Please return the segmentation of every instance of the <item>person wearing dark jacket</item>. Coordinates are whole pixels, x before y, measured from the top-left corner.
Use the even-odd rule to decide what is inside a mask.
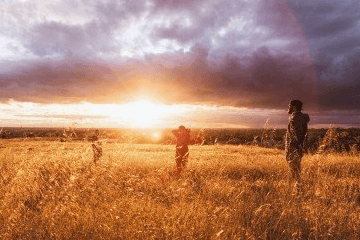
[[[286,159],[289,165],[291,181],[296,180],[297,190],[299,190],[299,186],[301,181],[301,160],[303,156],[304,144],[307,136],[308,124],[310,120],[309,115],[301,112],[303,104],[300,100],[292,100],[288,106],[289,120],[286,135],[285,141],[285,145]]]
[[[175,136],[177,140],[176,147],[176,151],[175,158],[177,169],[177,173],[180,174],[182,170],[186,165],[188,159],[189,153],[188,145],[190,141],[190,129],[186,129],[185,127],[181,125],[177,130],[172,131]]]

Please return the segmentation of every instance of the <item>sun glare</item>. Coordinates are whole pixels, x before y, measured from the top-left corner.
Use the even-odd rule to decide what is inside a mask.
[[[139,101],[137,102],[131,103],[126,106],[126,113],[127,115],[133,123],[139,127],[149,127],[153,125],[156,120],[157,116],[156,111],[157,106],[152,103],[148,101]]]
[[[157,132],[153,132],[151,135],[153,139],[160,139],[161,137],[161,133]]]
[[[138,101],[116,106],[116,109],[113,109],[115,117],[129,123],[131,125],[128,127],[142,128],[162,127],[158,125],[162,120],[171,113],[171,109],[166,105],[158,104],[148,100],[140,100]]]

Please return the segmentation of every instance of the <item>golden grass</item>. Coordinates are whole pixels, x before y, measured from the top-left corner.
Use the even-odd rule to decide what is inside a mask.
[[[189,164],[179,179],[171,175],[174,165],[174,145],[103,144],[104,153],[98,165],[92,164],[92,152],[90,143],[74,142],[59,142],[7,140],[0,140],[0,239],[356,239],[360,238],[360,156],[347,154],[305,155],[303,162],[303,191],[300,197],[293,196],[288,185],[288,170],[283,151],[279,150],[245,146],[190,146]]]

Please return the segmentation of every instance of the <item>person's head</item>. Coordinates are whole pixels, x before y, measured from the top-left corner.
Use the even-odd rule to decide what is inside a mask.
[[[301,111],[302,109],[303,103],[299,100],[293,100],[289,103],[288,108],[288,113],[290,114],[294,112]]]
[[[178,129],[179,129],[180,132],[185,132],[188,130],[182,125],[180,125]]]
[[[98,135],[100,134],[100,132],[97,128],[95,131],[95,135],[99,136]]]

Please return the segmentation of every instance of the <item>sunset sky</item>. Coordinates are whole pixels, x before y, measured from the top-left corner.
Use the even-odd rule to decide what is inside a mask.
[[[240,128],[264,127],[265,122],[269,127],[284,128],[288,119],[286,108],[291,99],[301,99],[304,103],[304,112],[310,113],[310,128],[337,126],[342,127],[360,127],[360,0],[197,0],[133,0],[0,0],[0,126],[75,127],[157,127],[174,128],[181,124],[191,128],[223,127]]]

